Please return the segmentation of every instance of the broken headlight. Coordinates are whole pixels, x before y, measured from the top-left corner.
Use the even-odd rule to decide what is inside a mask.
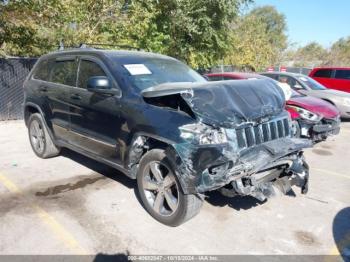
[[[200,134],[199,140],[199,144],[222,144],[227,142],[227,138],[226,133],[224,129],[220,128],[221,129],[209,129],[204,132],[205,133]]]
[[[321,120],[322,118],[323,117],[315,113],[309,111],[303,108],[294,106],[287,106],[290,108],[294,110],[299,114],[302,119],[308,120],[313,122],[317,122]]]
[[[201,123],[197,123],[195,124],[191,124],[180,127],[181,135],[181,137],[185,138],[187,140],[193,140],[202,145],[217,144],[222,144],[227,142],[227,138],[226,134],[225,129],[221,128],[217,129],[207,125]]]

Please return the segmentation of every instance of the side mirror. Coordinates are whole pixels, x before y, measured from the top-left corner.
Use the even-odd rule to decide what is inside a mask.
[[[299,90],[304,88],[299,84],[296,84],[292,87],[295,89],[298,89]]]
[[[87,84],[87,89],[90,91],[94,91],[110,89],[111,87],[110,82],[108,78],[104,76],[95,76],[89,78]]]

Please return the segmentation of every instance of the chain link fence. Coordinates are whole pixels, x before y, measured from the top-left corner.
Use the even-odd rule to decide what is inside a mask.
[[[6,120],[23,119],[23,83],[25,79],[34,65],[37,59],[35,58],[11,58],[5,59],[1,58],[0,61],[0,121]]]

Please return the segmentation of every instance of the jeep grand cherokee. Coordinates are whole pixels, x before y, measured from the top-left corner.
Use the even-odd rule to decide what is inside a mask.
[[[164,224],[174,226],[179,225],[197,214],[207,191],[218,190],[226,196],[250,195],[263,200],[279,191],[288,192],[293,185],[301,187],[302,193],[306,193],[308,186],[308,167],[304,160],[302,149],[311,146],[311,141],[291,137],[291,122],[289,114],[284,110],[285,98],[281,88],[270,80],[250,80],[208,82],[189,67],[174,58],[157,54],[133,51],[111,51],[86,48],[54,52],[40,58],[25,82],[25,122],[28,128],[30,143],[35,154],[43,159],[59,155],[61,147],[66,147],[106,164],[119,170],[137,181],[138,191],[145,208],[153,217]]]

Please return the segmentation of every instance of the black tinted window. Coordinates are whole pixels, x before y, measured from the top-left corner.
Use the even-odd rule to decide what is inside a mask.
[[[335,78],[342,79],[346,79],[350,80],[350,70],[336,70]]]
[[[41,80],[48,81],[49,79],[48,60],[43,60],[41,61],[40,61],[37,67],[33,77],[36,79]]]
[[[87,84],[88,80],[90,77],[99,76],[107,76],[100,66],[96,63],[91,61],[86,60],[82,60],[80,64],[79,77],[78,83],[78,87],[85,88],[87,88]]]
[[[319,70],[314,73],[314,77],[317,77],[330,78],[332,74],[332,70],[330,69],[321,69]]]
[[[63,61],[54,61],[52,66],[50,76],[51,74],[51,82],[68,85],[71,86],[75,86],[76,84],[76,62],[73,60],[67,60]]]

